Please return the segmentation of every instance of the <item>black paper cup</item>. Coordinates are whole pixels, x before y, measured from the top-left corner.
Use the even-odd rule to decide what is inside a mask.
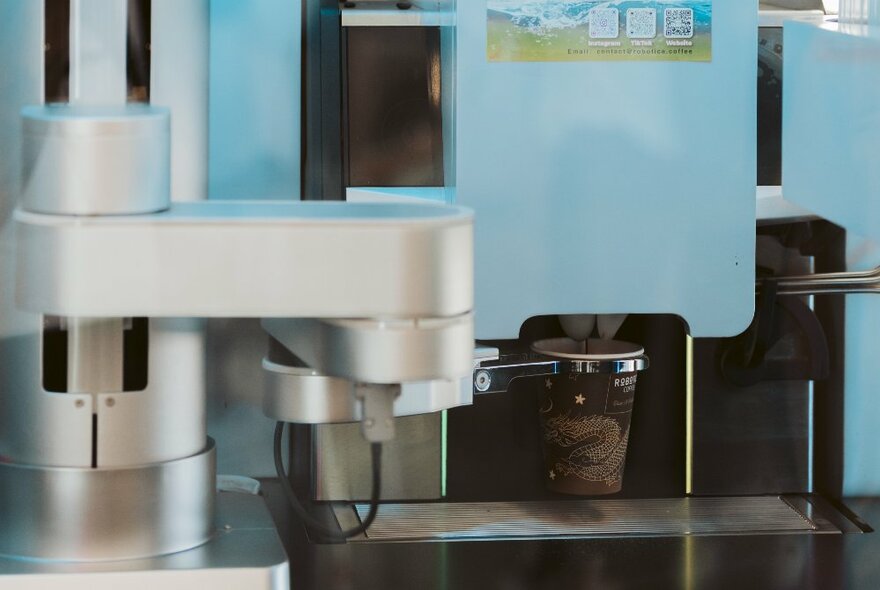
[[[533,351],[559,361],[560,373],[546,377],[540,383],[540,416],[545,464],[546,485],[551,491],[582,495],[601,495],[617,493],[621,489],[638,373],[647,368],[649,363],[641,346],[621,341],[592,339],[584,343],[565,338],[536,341],[532,346]]]

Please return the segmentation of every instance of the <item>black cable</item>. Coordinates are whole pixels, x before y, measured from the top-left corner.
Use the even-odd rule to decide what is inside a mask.
[[[369,512],[363,522],[358,526],[348,530],[337,530],[329,528],[323,523],[312,516],[302,505],[297,498],[289,480],[283,464],[282,453],[282,443],[285,423],[280,421],[276,424],[274,436],[274,460],[276,472],[282,488],[292,509],[308,528],[317,532],[321,535],[336,540],[344,540],[364,533],[374,521],[378,513],[381,484],[381,455],[382,447],[381,443],[371,443],[372,469],[372,488]]]

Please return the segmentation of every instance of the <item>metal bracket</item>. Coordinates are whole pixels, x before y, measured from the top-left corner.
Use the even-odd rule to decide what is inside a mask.
[[[523,377],[551,375],[559,373],[559,361],[549,361],[542,361],[479,367],[474,372],[474,394],[486,394],[506,391],[513,380]]]
[[[880,293],[880,266],[872,270],[861,272],[843,272],[784,277],[769,277],[765,280],[773,280],[777,285],[777,295],[791,295],[800,296],[830,294],[872,293]],[[756,283],[756,291],[760,292],[765,279],[759,279]]]
[[[546,376],[567,373],[593,374],[598,373],[621,373],[639,371],[649,368],[648,356],[617,360],[560,360],[540,355],[530,354],[524,362],[506,363],[503,355],[498,363],[489,364],[485,363],[475,368],[473,382],[475,395],[502,392],[506,391],[514,380],[520,378]]]
[[[355,397],[362,403],[362,416],[361,427],[364,438],[370,442],[384,442],[392,440],[395,436],[394,413],[394,400],[402,393],[400,384],[388,385],[364,384],[355,384]]]

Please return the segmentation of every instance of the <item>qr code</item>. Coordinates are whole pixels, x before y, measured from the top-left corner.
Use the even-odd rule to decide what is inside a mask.
[[[656,37],[657,29],[657,17],[655,8],[632,8],[627,11],[627,17],[626,21],[627,27],[627,37],[637,39],[652,39]]]
[[[666,8],[664,16],[664,33],[666,38],[677,39],[689,39],[693,37],[694,33],[694,14],[692,9],[688,8]]]
[[[589,33],[591,38],[598,39],[613,39],[618,37],[619,33],[619,11],[615,8],[595,8],[589,11]]]

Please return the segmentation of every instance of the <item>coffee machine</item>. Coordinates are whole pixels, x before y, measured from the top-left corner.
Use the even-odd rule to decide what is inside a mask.
[[[823,2],[635,1],[488,0],[484,2],[307,1],[247,7],[223,0],[0,1],[3,15],[3,181],[3,328],[0,448],[0,588],[140,585],[289,588],[643,586],[688,588],[762,581],[769,587],[825,587],[854,581],[870,588],[873,502],[843,502],[845,293],[873,290],[873,274],[844,272],[847,231],[873,236],[870,197],[878,188],[866,165],[852,172],[853,154],[833,147],[876,142],[873,24],[836,23]],[[565,336],[594,323],[600,336],[638,343],[651,363],[638,379],[621,492],[598,498],[549,491],[536,399],[547,378],[576,376],[578,367],[534,352],[535,341]],[[832,162],[849,183],[828,185],[815,161]],[[249,72],[251,84],[229,83],[227,71]],[[848,127],[830,116],[851,113]]]
[[[873,547],[870,527],[844,501],[844,401],[848,320],[844,293],[872,291],[876,274],[847,272],[848,222],[827,212],[839,189],[819,160],[849,171],[847,143],[831,105],[855,101],[823,94],[825,75],[814,68],[822,49],[797,38],[806,31],[839,40],[836,6],[821,2],[719,3],[691,8],[711,15],[711,53],[659,54],[656,40],[649,46],[627,42],[629,2],[597,7],[618,9],[618,30],[590,33],[587,3],[502,2],[422,3],[405,12],[392,3],[359,2],[335,12],[331,2],[306,13],[308,63],[333,63],[333,71],[306,78],[306,101],[342,107],[323,111],[305,130],[309,148],[339,165],[305,178],[314,195],[360,201],[403,202],[421,199],[465,204],[475,210],[476,359],[472,403],[435,416],[413,416],[395,444],[399,476],[370,530],[344,545],[313,545],[315,537],[293,535],[292,546],[325,564],[326,573],[302,560],[311,588],[339,579],[373,585],[444,587],[546,587],[592,583],[614,587],[711,587],[749,583],[772,587],[828,587],[850,582],[870,587],[872,566],[843,547]],[[531,342],[565,335],[571,314],[595,314],[607,324],[627,313],[615,337],[643,344],[652,366],[639,376],[622,492],[607,498],[576,498],[548,491],[535,399],[547,373],[557,369],[532,353]],[[369,477],[353,426],[325,425],[300,431],[299,447],[311,447],[311,458],[294,467],[294,482],[329,518],[349,527],[365,516]],[[856,76],[834,60],[836,91],[848,95]],[[828,129],[839,128],[834,141],[819,138],[815,117],[821,112]],[[876,107],[860,97],[861,113],[849,125],[864,125]],[[875,515],[874,504],[855,502],[856,512]],[[658,18],[655,33],[663,40],[667,22]],[[835,204],[861,217],[859,204]],[[856,24],[861,44],[872,29]],[[877,192],[862,183],[859,195]]]

